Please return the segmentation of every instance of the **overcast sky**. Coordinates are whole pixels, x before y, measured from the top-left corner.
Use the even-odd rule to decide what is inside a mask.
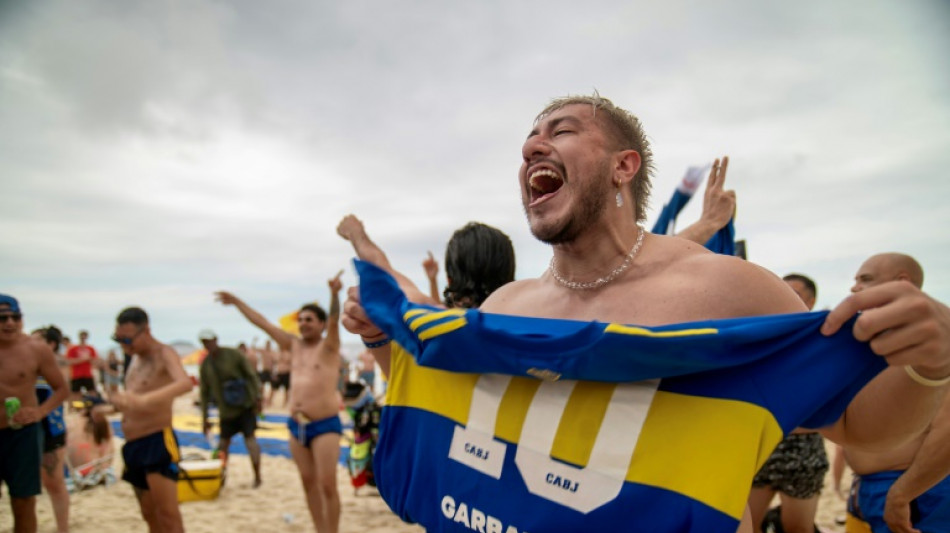
[[[496,226],[512,236],[518,256],[517,278],[540,276],[551,252],[528,233],[516,182],[522,143],[536,114],[553,96],[596,91],[640,116],[653,144],[657,164],[649,225],[688,167],[730,154],[728,185],[738,191],[737,235],[748,241],[749,259],[781,275],[795,270],[813,276],[819,286],[819,308],[835,306],[847,293],[856,269],[867,256],[881,251],[905,251],[923,263],[928,293],[950,303],[950,4],[944,1],[765,2],[499,1],[466,2],[404,1],[87,2],[0,0],[0,291],[20,298],[28,329],[54,322],[72,335],[87,327],[96,346],[108,347],[116,313],[137,304],[149,311],[157,339],[194,341],[198,329],[213,327],[226,345],[263,336],[236,313],[213,302],[212,291],[230,289],[273,320],[309,300],[328,301],[327,279],[345,267],[345,285],[354,285],[350,246],[335,234],[336,223],[348,212],[358,215],[398,268],[423,285],[422,260],[429,249],[440,259],[452,231],[473,219]],[[699,197],[681,216],[681,226],[699,217]]]

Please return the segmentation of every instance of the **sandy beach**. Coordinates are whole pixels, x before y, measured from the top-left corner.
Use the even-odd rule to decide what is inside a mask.
[[[314,532],[295,465],[291,458],[262,455],[262,470],[263,486],[252,490],[253,472],[247,455],[234,454],[229,458],[226,483],[217,500],[184,502],[180,504],[186,531],[198,533],[208,533],[224,531],[245,532]],[[101,486],[71,494],[70,521],[71,531],[78,533],[134,533],[147,531],[131,486],[121,480],[110,486]],[[341,465],[337,471],[342,510],[340,533],[418,533],[424,531],[420,527],[406,524],[393,514],[374,489],[364,486],[356,496],[347,472]],[[48,496],[44,493],[37,498],[38,532],[44,533],[57,531]],[[6,491],[0,502],[0,532],[12,532],[12,518]],[[183,397],[175,403],[176,412],[196,413],[191,398]],[[115,471],[120,475],[122,470],[121,447],[123,440],[116,437]],[[183,446],[181,452],[183,456],[194,453],[208,457],[208,450]],[[280,413],[279,408],[267,412]]]
[[[236,531],[305,532],[314,531],[294,464],[287,458],[264,456],[262,462],[264,484],[258,489],[251,489],[252,473],[247,457],[234,455],[229,464],[227,481],[217,500],[186,502],[180,506],[187,532],[207,533],[231,530]],[[78,533],[103,533],[146,532],[147,528],[141,517],[131,486],[121,481],[109,487],[99,487],[72,494],[70,516],[71,531]],[[342,503],[341,533],[397,533],[422,532],[421,528],[405,524],[394,515],[378,495],[371,495],[367,489],[361,489],[360,496],[354,496],[346,471],[340,468],[338,479]],[[37,510],[40,532],[54,532],[55,525],[48,497],[44,494],[38,499]],[[12,531],[7,500],[3,502],[4,510],[0,515],[0,531]],[[207,451],[182,447],[183,453]]]
[[[295,466],[290,458],[264,455],[262,459],[263,485],[257,489],[251,489],[253,477],[250,461],[245,455],[234,454],[229,458],[226,484],[216,500],[185,502],[180,506],[187,532],[208,533],[231,530],[239,532],[314,532]],[[131,486],[121,480],[113,485],[96,487],[72,494],[70,514],[71,531],[78,533],[131,533],[147,531]],[[341,533],[419,533],[424,530],[418,526],[406,524],[393,514],[373,488],[364,487],[355,495],[346,470],[338,466],[338,484],[342,502]],[[828,472],[816,522],[823,531],[829,533],[844,533],[844,527],[835,524],[835,517],[844,512],[844,502],[833,493],[831,476]],[[37,499],[39,533],[56,531],[49,498],[44,494]],[[0,532],[12,531],[12,519],[6,495],[0,502]],[[176,411],[195,413],[191,398],[184,397],[176,403]],[[185,446],[181,448],[183,456],[194,452],[208,457],[209,451]],[[115,472],[122,473],[121,453],[116,453]],[[116,451],[121,448],[122,440],[116,438]],[[846,484],[850,479],[850,473],[845,474]],[[827,446],[830,459],[832,446]],[[279,413],[280,409],[267,412]]]

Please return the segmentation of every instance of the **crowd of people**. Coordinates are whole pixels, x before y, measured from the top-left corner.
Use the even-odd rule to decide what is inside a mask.
[[[816,305],[817,285],[805,274],[778,277],[749,261],[709,252],[701,246],[732,218],[737,196],[724,187],[729,158],[716,159],[709,173],[701,219],[672,238],[644,230],[653,154],[638,118],[606,99],[597,96],[558,98],[538,115],[522,148],[521,195],[530,231],[554,250],[549,267],[539,278],[515,280],[515,250],[504,231],[474,222],[454,232],[445,249],[446,288],[438,290],[438,265],[430,252],[423,265],[430,286],[421,289],[392,265],[357,217],[346,215],[335,229],[360,258],[391,275],[411,307],[391,310],[416,333],[402,331],[380,313],[371,287],[349,287],[341,303],[342,271],[329,279],[330,305],[304,304],[297,313],[298,336],[288,332],[229,291],[216,292],[215,300],[234,309],[269,337],[263,347],[221,347],[213,330],[198,333],[207,354],[198,371],[202,430],[210,431],[209,405],[218,407],[221,449],[226,453],[235,434],[242,433],[254,471],[254,487],[261,486],[260,447],[255,438],[258,416],[283,387],[290,449],[316,531],[337,532],[342,517],[337,477],[342,426],[339,414],[346,382],[339,326],[360,337],[366,348],[356,377],[372,385],[375,361],[401,405],[411,405],[410,391],[437,386],[413,360],[429,347],[415,330],[427,322],[481,313],[543,319],[538,328],[564,320],[641,326],[635,336],[670,337],[648,333],[671,325],[744,320],[757,329],[756,316],[806,314]],[[950,309],[921,291],[924,269],[909,255],[868,250],[869,259],[859,267],[851,295],[816,322],[813,331],[794,331],[797,341],[820,347],[823,339],[837,337],[858,355],[874,352],[863,369],[814,369],[814,394],[841,397],[840,406],[823,410],[820,424],[807,412],[787,428],[766,419],[763,428],[765,454],[745,459],[757,467],[738,481],[751,491],[738,506],[707,504],[689,488],[651,496],[648,504],[619,487],[582,513],[576,498],[590,498],[586,485],[611,485],[613,471],[638,479],[630,458],[612,456],[595,474],[569,464],[549,468],[539,490],[529,483],[504,486],[504,459],[486,467],[490,450],[512,453],[524,476],[528,440],[499,442],[493,418],[488,424],[482,412],[467,428],[457,421],[452,430],[469,438],[457,452],[452,435],[436,435],[393,423],[380,437],[380,449],[389,454],[450,440],[454,449],[406,455],[408,477],[421,461],[437,461],[426,472],[428,486],[467,482],[438,503],[403,494],[387,502],[402,516],[433,530],[553,531],[602,529],[641,531],[634,522],[617,522],[616,516],[648,515],[651,504],[677,502],[663,518],[644,516],[644,523],[664,525],[651,531],[814,532],[817,501],[829,464],[823,439],[836,442],[835,473],[846,462],[855,473],[848,506],[848,531],[950,532],[950,452],[945,452],[946,392],[950,377]],[[61,530],[68,528],[68,494],[63,487],[64,442],[73,431],[61,426],[63,402],[98,397],[97,368],[108,401],[90,400],[85,426],[101,446],[107,415],[122,414],[124,480],[132,485],[150,531],[184,531],[177,495],[179,451],[172,425],[172,402],[194,386],[174,349],[153,337],[146,311],[133,306],[118,313],[113,337],[127,357],[123,363],[113,352],[101,362],[84,331],[58,362],[59,331],[49,326],[31,338],[23,334],[20,302],[0,294],[0,392],[20,405],[0,418],[0,478],[7,485],[17,531],[36,531],[35,496],[47,488]],[[527,376],[473,361],[471,389],[438,391],[450,405],[466,394],[498,409],[499,421],[515,404],[507,390],[516,379],[490,377],[500,372],[532,380],[532,389],[569,398],[576,382],[597,381],[583,373],[562,375],[538,362]],[[667,374],[641,382],[619,431],[638,433]],[[816,378],[824,371],[856,383],[852,394]],[[803,400],[789,393],[770,406],[769,416]],[[493,347],[498,337],[477,328],[469,342]],[[706,479],[709,493],[728,491],[735,479]],[[406,484],[390,475],[380,493],[387,498]],[[546,362],[561,352],[546,344],[530,355]],[[520,321],[517,342],[543,336]],[[426,354],[433,357],[460,347],[447,341]],[[470,326],[457,322],[434,335]],[[551,462],[546,455],[532,464],[540,468]],[[703,435],[698,446],[723,436]],[[768,512],[776,494],[781,506]],[[574,471],[576,480],[555,474]]]

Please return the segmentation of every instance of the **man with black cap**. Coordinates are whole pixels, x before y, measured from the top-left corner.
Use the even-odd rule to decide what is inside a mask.
[[[210,424],[208,420],[208,403],[213,400],[219,411],[220,438],[219,449],[227,454],[233,436],[239,432],[243,434],[246,446],[250,456],[255,478],[253,487],[257,488],[261,485],[260,464],[260,447],[255,437],[257,415],[261,410],[261,397],[258,377],[244,356],[235,349],[219,346],[215,332],[209,329],[203,329],[198,336],[208,354],[200,365],[200,399],[203,431],[207,434],[210,430]]]
[[[35,341],[22,331],[22,314],[17,299],[0,293],[0,394],[5,400],[6,408],[0,418],[0,482],[6,483],[10,497],[15,531],[35,532],[37,527],[35,508],[35,496],[41,492],[40,473],[42,453],[42,432],[39,422],[65,400],[68,393],[66,384],[50,347],[44,343]],[[36,379],[41,376],[46,379],[53,392],[40,404],[35,392]]]

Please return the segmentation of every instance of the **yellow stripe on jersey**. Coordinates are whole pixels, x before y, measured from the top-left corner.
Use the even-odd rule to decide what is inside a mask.
[[[180,460],[180,455],[179,450],[172,427],[167,427],[163,429],[163,437],[165,445],[173,463],[178,463]]]
[[[424,341],[458,329],[467,325],[467,321],[464,316],[465,312],[463,309],[449,309],[441,311],[432,311],[410,310],[404,314],[403,319],[408,325],[418,336],[419,340]],[[448,321],[420,331],[426,325],[440,320],[447,317],[458,317],[453,320]]]
[[[542,382],[538,380],[521,377],[512,377],[509,385],[500,403],[498,415],[496,421],[495,436],[509,442],[517,443],[519,439],[527,412],[527,408],[535,395]]]
[[[722,490],[724,479],[743,477],[751,478],[767,459],[771,451],[782,439],[782,431],[773,415],[762,407],[744,402],[657,391],[643,428],[627,474],[627,480],[670,490],[683,494],[741,520],[747,501],[747,493]],[[702,446],[696,444],[700,440],[688,438],[691,435],[703,435]]]
[[[613,333],[636,336],[658,338],[686,337],[688,336],[718,334],[718,329],[714,328],[702,328],[655,332],[644,328],[611,323],[603,330],[607,333]]]
[[[453,373],[425,367],[418,366],[411,355],[397,343],[393,341],[391,355],[391,375],[387,392],[387,405],[414,407],[436,413],[463,425],[467,423],[471,400],[475,385],[480,375],[472,374]],[[411,372],[411,381],[405,378]]]
[[[428,340],[435,337],[458,329],[464,327],[467,323],[466,318],[463,317],[443,323],[428,329],[417,335],[420,341]]]
[[[430,311],[423,309],[415,308],[407,310],[403,316],[403,320],[407,322],[414,316],[424,315],[430,313]]]
[[[447,310],[418,313],[411,311],[407,312],[404,316],[404,320],[407,321],[408,325],[414,332],[418,332],[419,328],[426,324],[448,317],[454,317],[464,316],[464,311],[459,309],[449,309]],[[419,317],[410,320],[414,316]]]

